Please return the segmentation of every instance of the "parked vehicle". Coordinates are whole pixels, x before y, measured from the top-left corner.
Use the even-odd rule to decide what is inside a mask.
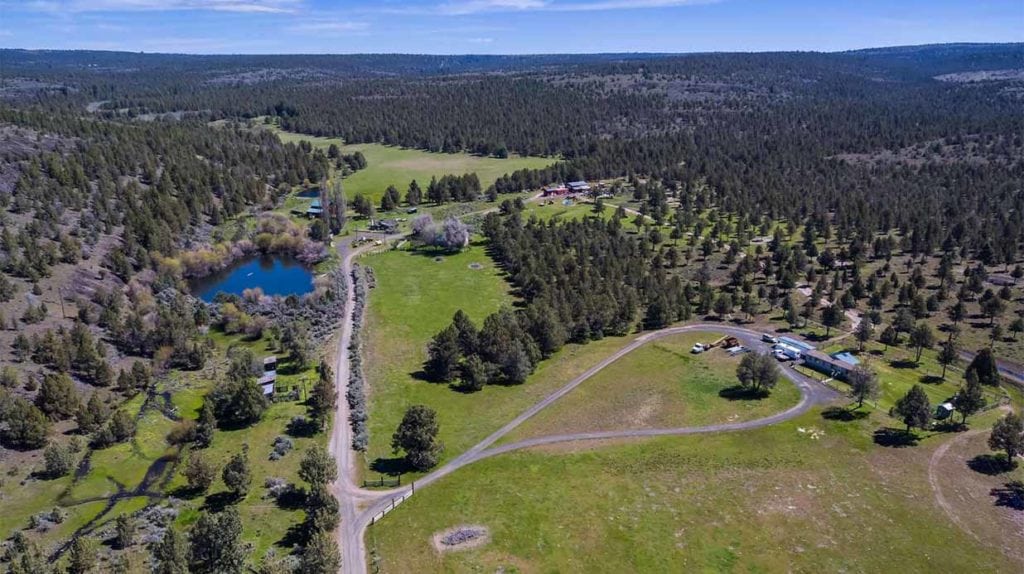
[[[764,333],[761,338],[763,342],[767,342],[772,344],[776,344],[780,341],[778,338],[768,333]]]
[[[776,349],[773,353],[774,357],[779,361],[783,362],[791,360],[791,357],[781,350]]]
[[[701,343],[697,343],[691,348],[691,353],[695,354],[699,354],[705,351],[707,347],[706,346],[705,344]]]

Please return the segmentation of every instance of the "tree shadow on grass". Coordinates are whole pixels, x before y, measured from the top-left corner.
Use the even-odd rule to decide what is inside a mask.
[[[990,492],[996,499],[995,506],[1001,506],[1024,512],[1024,481],[1016,480],[1007,483],[1001,488],[993,488]]]
[[[234,493],[226,491],[222,491],[207,496],[201,509],[213,513],[220,512],[230,505],[241,501]]]
[[[296,487],[292,485],[274,499],[278,507],[284,510],[298,510],[306,507],[307,495],[305,489]]]
[[[320,430],[313,421],[305,417],[297,416],[290,420],[285,429],[286,434],[292,437],[299,438],[307,438],[315,436]]]
[[[857,408],[845,408],[837,406],[832,406],[822,410],[822,417],[827,420],[846,422],[850,422],[867,418],[871,414],[867,411],[861,410]]]
[[[812,342],[818,343],[828,341],[832,336],[827,336],[814,332],[809,332],[804,334],[804,338],[805,338]]]
[[[918,363],[914,361],[910,360],[892,360],[889,364],[892,368],[899,369],[913,369],[917,367]]]
[[[1008,472],[1013,470],[1016,465],[1012,461],[1008,461],[1004,453],[994,454],[987,454],[978,455],[969,460],[967,464],[973,471],[990,476],[994,476]]]
[[[932,429],[938,432],[946,433],[967,431],[968,427],[964,423],[951,420],[947,420],[937,423],[932,426]]]
[[[294,548],[305,545],[309,538],[308,527],[305,521],[290,526],[282,538],[275,543],[275,546],[282,548]]]
[[[439,382],[430,378],[425,369],[421,369],[408,374],[415,380],[420,381],[431,383],[435,383]]]
[[[903,448],[917,445],[919,441],[919,437],[914,433],[905,430],[886,427],[875,430],[873,435],[873,439],[875,443],[881,446],[893,448]]]
[[[745,401],[750,400],[761,400],[769,396],[768,392],[763,390],[748,388],[741,385],[736,385],[719,390],[718,395],[722,398],[732,401],[741,400]]]
[[[390,476],[398,476],[410,472],[412,469],[404,457],[399,457],[385,458],[381,457],[376,459],[371,463],[370,468],[372,471]]]
[[[944,382],[944,380],[942,377],[935,375],[922,375],[918,380],[923,384],[940,384]]]
[[[196,488],[191,488],[185,484],[174,489],[166,494],[171,497],[187,500],[192,500],[202,495],[204,491]]]

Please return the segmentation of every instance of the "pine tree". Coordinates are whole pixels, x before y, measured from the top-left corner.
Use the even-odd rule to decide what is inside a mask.
[[[180,531],[172,525],[165,530],[161,539],[153,544],[149,550],[155,564],[152,569],[153,574],[189,574],[188,566],[190,552],[188,540]]]
[[[304,548],[300,560],[299,570],[305,574],[333,574],[339,571],[341,567],[341,556],[333,537],[329,532],[320,531],[314,534]]]
[[[245,559],[247,552],[242,541],[242,526],[238,510],[233,505],[218,513],[202,513],[189,534],[189,573],[194,574],[242,574],[245,570]]]
[[[243,498],[247,495],[251,485],[252,479],[251,471],[248,459],[248,445],[243,445],[242,451],[233,455],[222,471],[222,480],[230,491],[239,499]]]
[[[211,401],[204,399],[197,422],[195,437],[195,446],[198,448],[206,448],[210,446],[212,442],[217,423]]]
[[[872,339],[874,335],[874,325],[872,321],[869,317],[863,316],[856,330],[855,336],[859,344],[859,350],[863,352],[866,343]]]
[[[957,392],[953,399],[954,408],[961,413],[962,419],[962,423],[966,424],[968,417],[980,411],[985,405],[987,401],[984,396],[982,386],[978,380],[977,375],[973,372],[968,372],[965,378],[965,384]]]
[[[904,396],[897,400],[894,411],[901,419],[907,427],[907,433],[913,427],[925,428],[931,420],[932,412],[929,400],[922,387],[916,384]]]
[[[877,375],[866,368],[858,366],[849,373],[847,380],[851,388],[850,394],[858,403],[858,408],[862,407],[865,401],[877,399],[880,393],[880,387]]]
[[[426,470],[436,465],[444,446],[437,439],[439,428],[435,411],[426,406],[415,405],[408,408],[399,426],[392,437],[392,447],[395,453],[404,450],[407,463],[415,470]]]

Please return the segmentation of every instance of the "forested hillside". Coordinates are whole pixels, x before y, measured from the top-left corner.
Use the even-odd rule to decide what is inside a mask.
[[[217,56],[4,50],[0,103],[0,460],[31,489],[0,482],[6,532],[31,526],[53,559],[75,552],[92,522],[51,510],[56,503],[103,502],[103,515],[127,498],[196,500],[146,524],[161,531],[198,522],[195,537],[225,529],[242,533],[237,515],[206,513],[209,504],[241,508],[246,536],[262,551],[277,543],[302,555],[336,525],[337,511],[325,472],[298,468],[297,455],[271,466],[299,444],[315,466],[334,467],[317,447],[334,407],[334,376],[315,344],[331,338],[348,280],[338,269],[335,238],[351,239],[379,223],[376,200],[393,231],[416,211],[440,221],[409,236],[424,253],[449,253],[479,239],[514,289],[519,305],[488,315],[478,328],[462,313],[434,338],[424,375],[474,393],[489,384],[518,385],[563,346],[699,318],[775,323],[805,334],[819,321],[826,335],[849,322],[860,341],[899,346],[905,332],[918,353],[939,346],[933,328],[944,331],[943,367],[979,350],[995,384],[993,357],[1024,362],[1017,340],[1024,329],[1024,78],[1024,45],[963,44],[824,53],[495,56]],[[466,169],[415,181],[388,182],[347,199],[344,179],[383,151],[420,154],[391,161],[429,171],[434,157],[467,159],[543,156],[533,167],[486,179]],[[202,301],[189,282],[260,255],[286,255],[306,265],[311,285],[304,295],[270,296],[255,288]],[[523,201],[547,185],[587,179],[595,192],[572,200]],[[252,458],[272,504],[247,497],[252,436],[275,454]],[[280,355],[282,389],[271,403],[256,382],[266,373],[262,355]],[[202,452],[224,463],[223,489],[200,505],[217,474]],[[32,565],[33,547],[19,537],[12,557]],[[198,570],[218,571],[208,557],[195,555]],[[547,217],[540,203],[572,214]],[[132,468],[129,485],[117,471]],[[236,535],[229,550],[244,552]]]

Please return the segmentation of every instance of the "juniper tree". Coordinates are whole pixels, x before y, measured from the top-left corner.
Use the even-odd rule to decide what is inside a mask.
[[[932,416],[932,412],[929,400],[923,389],[920,385],[915,384],[904,396],[897,400],[894,411],[906,426],[907,433],[913,427],[918,427],[923,429],[930,423]]]
[[[994,450],[1004,450],[1007,463],[1010,467],[1016,466],[1016,456],[1024,452],[1024,419],[1016,413],[1009,413],[994,424],[987,443]]]
[[[392,447],[395,453],[404,451],[406,462],[414,469],[422,471],[435,466],[444,447],[437,439],[439,428],[436,414],[434,410],[422,405],[414,405],[407,409],[400,424],[392,437]]]
[[[968,417],[980,411],[985,405],[987,401],[984,396],[982,386],[979,381],[975,372],[970,371],[965,378],[965,384],[958,390],[953,399],[953,404],[957,411],[959,411],[962,417],[962,423],[966,424]]]

